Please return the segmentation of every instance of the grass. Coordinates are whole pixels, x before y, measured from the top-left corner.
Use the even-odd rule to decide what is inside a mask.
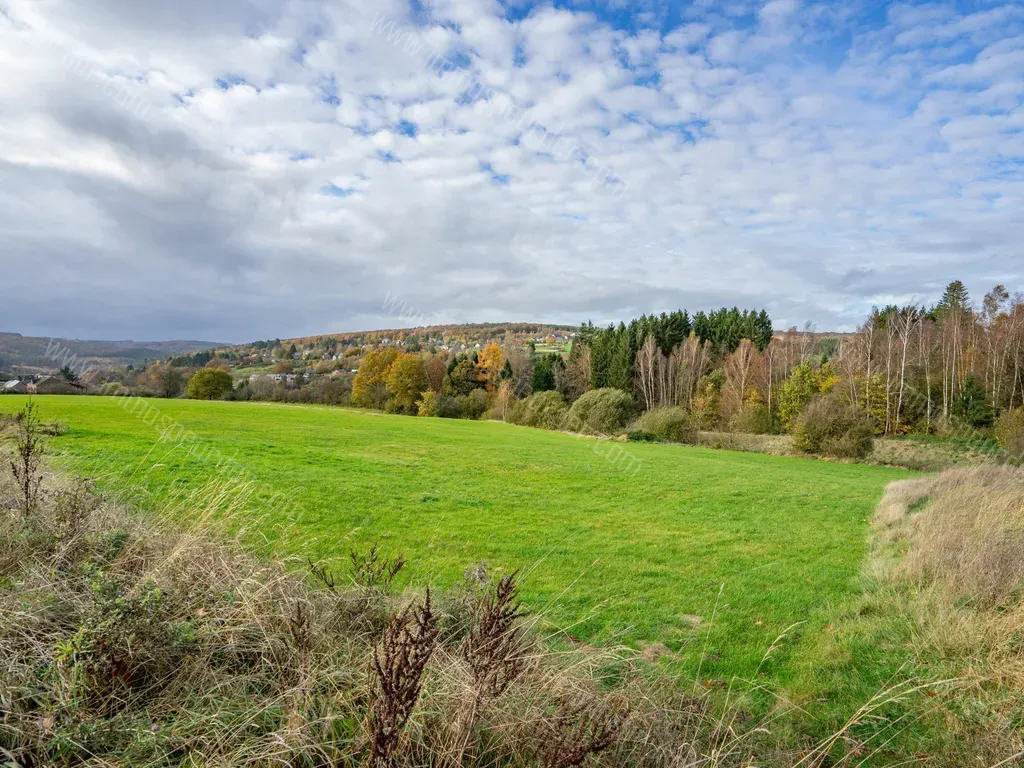
[[[839,729],[844,719],[877,690],[897,682],[913,685],[929,684],[924,696],[891,702],[883,713],[897,727],[902,750],[936,766],[1019,765],[1024,753],[1024,472],[1006,467],[983,465],[946,470],[943,474],[891,484],[873,519],[873,535],[861,578],[862,588],[849,600],[834,607],[828,630],[802,649],[804,663],[789,692],[829,729]]]
[[[543,354],[556,353],[564,355],[569,355],[572,346],[571,342],[566,342],[564,343],[551,344],[543,343],[536,343],[534,351],[538,354]]]
[[[987,438],[969,440],[953,437],[922,435],[875,437],[873,452],[859,461],[870,464],[904,468],[920,472],[937,472],[954,467],[982,464],[998,464],[1004,457],[995,441]],[[763,435],[722,432],[701,432],[698,441],[700,445],[721,449],[785,456],[800,455],[793,444],[793,438],[790,434],[774,435]]]
[[[502,424],[397,417],[311,406],[155,400],[150,404],[197,438],[191,450],[158,439],[157,419],[126,414],[118,398],[38,397],[42,418],[64,422],[68,433],[51,441],[50,452],[67,469],[99,477],[102,487],[127,492],[146,507],[159,508],[172,497],[224,478],[196,446],[212,447],[241,466],[264,488],[281,492],[294,503],[262,511],[262,532],[282,553],[332,559],[380,539],[386,552],[404,552],[410,563],[403,573],[409,585],[454,584],[467,566],[482,560],[505,572],[522,568],[524,601],[575,644],[620,641],[653,648],[684,669],[714,680],[756,676],[785,681],[797,645],[822,633],[830,607],[852,598],[866,545],[869,518],[887,483],[909,474],[895,469],[677,446],[629,444],[627,450],[643,463],[635,475],[602,457],[612,443]],[[0,411],[18,411],[26,398],[0,398]],[[784,632],[768,663],[762,656]]]

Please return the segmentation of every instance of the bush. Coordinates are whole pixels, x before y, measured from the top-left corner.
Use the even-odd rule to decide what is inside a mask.
[[[573,405],[569,411],[566,423],[571,430],[581,432],[590,432],[602,434],[610,434],[623,431],[633,412],[633,400],[627,393],[615,388],[603,388],[584,393]]]
[[[563,396],[555,390],[536,393],[517,403],[509,409],[507,420],[512,423],[527,426],[551,429],[558,429],[562,428],[568,409]]]
[[[873,430],[870,420],[862,410],[831,396],[814,399],[808,407],[797,419],[793,428],[794,446],[798,451],[841,458],[862,458],[873,451]]]
[[[196,372],[188,382],[188,395],[190,399],[208,400],[221,399],[231,392],[233,385],[233,380],[231,374],[219,369],[209,369],[205,368]]]
[[[1011,411],[1004,412],[997,421],[995,431],[995,436],[999,444],[1011,461],[1016,462],[1024,461],[1024,407],[1019,407]]]
[[[350,380],[325,376],[319,376],[314,381],[311,388],[313,402],[322,404],[339,406],[350,402],[352,387]]]
[[[761,435],[766,434],[772,434],[776,432],[775,420],[769,408],[764,405],[748,405],[743,407],[734,414],[730,422],[730,430],[737,433]]]
[[[441,395],[438,400],[437,405],[437,411],[436,415],[441,418],[446,418],[453,419],[462,418],[464,414],[463,409],[463,404],[458,398],[445,395]]]
[[[439,410],[441,395],[437,392],[429,390],[422,393],[421,398],[417,403],[417,415],[421,417],[437,417],[439,414]]]
[[[640,416],[633,426],[630,439],[635,440],[645,439],[648,435],[674,443],[696,444],[698,437],[698,430],[683,407],[672,407],[652,409]]]
[[[460,395],[455,398],[458,403],[464,418],[473,419],[478,419],[483,415],[487,408],[488,400],[487,392],[482,389],[476,389],[465,395]]]

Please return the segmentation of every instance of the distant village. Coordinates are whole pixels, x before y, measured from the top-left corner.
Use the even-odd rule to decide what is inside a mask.
[[[92,349],[76,355],[76,342],[66,342],[61,357],[23,360],[7,356],[7,377],[0,373],[0,394],[85,394],[102,388],[105,393],[171,397],[182,393],[192,372],[207,367],[229,371],[236,385],[249,396],[282,398],[299,390],[347,390],[367,353],[386,348],[448,358],[476,353],[493,342],[505,349],[567,355],[577,331],[574,327],[516,323],[499,324],[475,324],[372,331],[299,338],[266,340],[138,360],[122,361],[101,358]]]

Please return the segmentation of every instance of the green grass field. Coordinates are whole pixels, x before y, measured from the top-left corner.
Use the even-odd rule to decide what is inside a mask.
[[[850,597],[866,545],[867,521],[886,484],[909,473],[885,468],[666,445],[625,444],[640,464],[635,474],[602,456],[614,443],[495,423],[408,418],[314,406],[153,400],[146,403],[196,437],[190,448],[159,438],[159,418],[126,413],[119,398],[37,397],[43,419],[63,421],[69,432],[51,440],[50,451],[62,468],[97,475],[108,488],[132,490],[131,497],[157,509],[179,489],[229,481],[202,452],[213,448],[267,489],[282,491],[300,510],[293,521],[271,509],[261,521],[265,535],[290,554],[340,558],[379,539],[387,552],[404,552],[410,563],[404,574],[411,584],[450,583],[479,560],[503,570],[522,569],[527,606],[580,642],[664,643],[677,663],[708,678],[763,675],[784,680],[795,646],[820,632],[829,607]],[[798,622],[767,664],[761,659],[778,635]],[[26,398],[0,397],[0,412],[21,409]]]

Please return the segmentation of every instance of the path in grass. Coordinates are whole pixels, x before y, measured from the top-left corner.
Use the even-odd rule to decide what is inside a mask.
[[[286,547],[298,554],[335,557],[379,539],[388,551],[406,553],[411,583],[451,583],[476,561],[527,572],[524,599],[582,641],[624,640],[632,644],[665,643],[692,670],[703,656],[702,677],[754,676],[765,651],[788,626],[805,621],[761,670],[773,676],[801,633],[814,633],[827,605],[848,596],[866,545],[867,521],[887,482],[908,475],[900,470],[677,446],[629,444],[626,448],[643,462],[635,476],[594,453],[594,440],[502,424],[388,416],[321,407],[155,400],[151,405],[226,456],[232,456],[262,482],[295,498],[301,509]],[[197,487],[217,477],[214,466],[157,441],[156,427],[123,411],[117,398],[37,397],[44,418],[64,421],[71,431],[52,441],[51,449],[70,469],[100,471],[111,486],[128,477],[158,506],[174,482]],[[263,525],[271,539],[288,521],[270,516]],[[0,411],[16,411],[25,398],[0,397]]]

